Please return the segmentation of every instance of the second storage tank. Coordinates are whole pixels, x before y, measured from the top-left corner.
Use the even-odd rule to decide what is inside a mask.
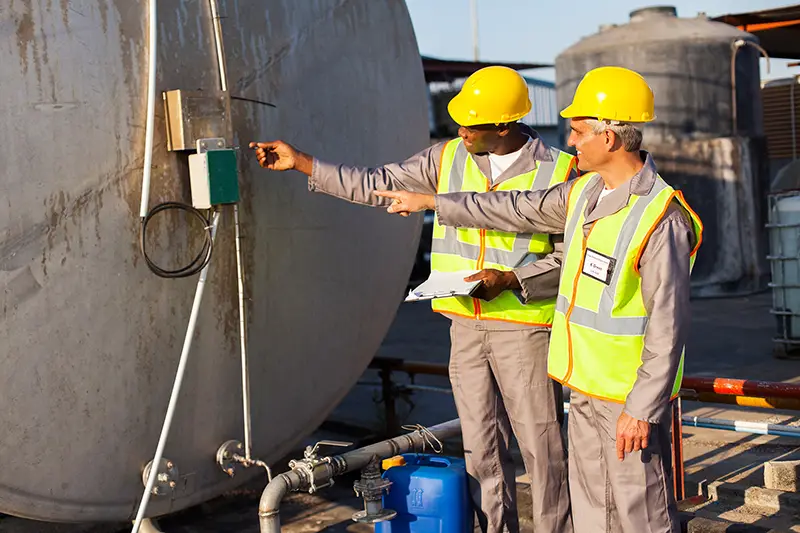
[[[675,7],[657,6],[632,11],[628,24],[601,26],[600,30],[563,51],[556,59],[557,98],[559,110],[568,105],[580,80],[587,71],[605,65],[626,67],[641,73],[654,91],[656,120],[644,126],[644,149],[652,153],[662,177],[674,187],[681,189],[705,224],[704,243],[693,272],[693,294],[698,297],[754,291],[764,287],[767,273],[765,224],[766,158],[763,136],[763,117],[759,81],[759,54],[756,37],[727,24],[711,21],[702,14],[694,18],[678,18]]]
[[[582,76],[593,67],[604,65],[618,65],[633,69],[645,77],[656,95],[656,121],[645,129],[645,140],[648,144],[686,138],[718,137],[731,135],[758,136],[764,131],[760,96],[758,51],[748,45],[736,51],[736,98],[737,132],[733,131],[731,71],[732,44],[741,40],[757,43],[756,37],[727,24],[711,21],[703,15],[693,18],[678,18],[675,7],[645,7],[631,12],[629,24],[601,26],[600,30],[563,51],[556,59],[557,94],[559,105],[569,101]]]

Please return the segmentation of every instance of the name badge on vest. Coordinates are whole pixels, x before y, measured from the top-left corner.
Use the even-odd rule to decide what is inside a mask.
[[[591,249],[587,248],[585,254],[582,273],[589,277],[608,285],[610,284],[616,261],[613,257],[607,256]]]

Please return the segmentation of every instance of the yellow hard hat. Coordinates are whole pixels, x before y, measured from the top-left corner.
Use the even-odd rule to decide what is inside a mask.
[[[498,124],[515,122],[529,113],[532,106],[529,96],[527,83],[518,72],[510,68],[501,66],[489,66],[478,70],[468,77],[460,91],[448,104],[448,112],[455,122],[462,126],[470,126],[482,124]]]
[[[593,69],[586,73],[576,89],[572,103],[560,113],[563,118],[590,117],[605,120],[640,123],[655,120],[653,91],[642,76],[636,72],[626,68],[613,66],[606,66]]]

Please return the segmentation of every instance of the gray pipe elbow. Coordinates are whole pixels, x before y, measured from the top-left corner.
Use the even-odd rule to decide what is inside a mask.
[[[283,474],[276,477],[267,485],[262,494],[259,505],[259,524],[261,533],[279,533],[281,528],[279,510],[282,499],[290,489],[290,483]]]

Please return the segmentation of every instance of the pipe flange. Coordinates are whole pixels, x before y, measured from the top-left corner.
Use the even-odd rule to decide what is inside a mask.
[[[397,515],[397,511],[383,508],[376,513],[368,515],[367,511],[365,510],[357,512],[352,516],[352,520],[359,523],[374,523],[386,521],[393,519]]]
[[[179,472],[177,467],[174,462],[166,458],[162,458],[159,463],[158,470],[156,476],[155,482],[151,491],[152,495],[162,496],[172,494],[176,488],[179,477]],[[145,487],[149,478],[153,463],[149,461],[142,472],[142,480]]]
[[[234,440],[229,440],[221,445],[216,454],[216,461],[219,467],[227,474],[231,477],[235,475],[237,467],[241,464],[234,459],[234,455],[241,455],[243,450],[243,445],[240,441]]]

